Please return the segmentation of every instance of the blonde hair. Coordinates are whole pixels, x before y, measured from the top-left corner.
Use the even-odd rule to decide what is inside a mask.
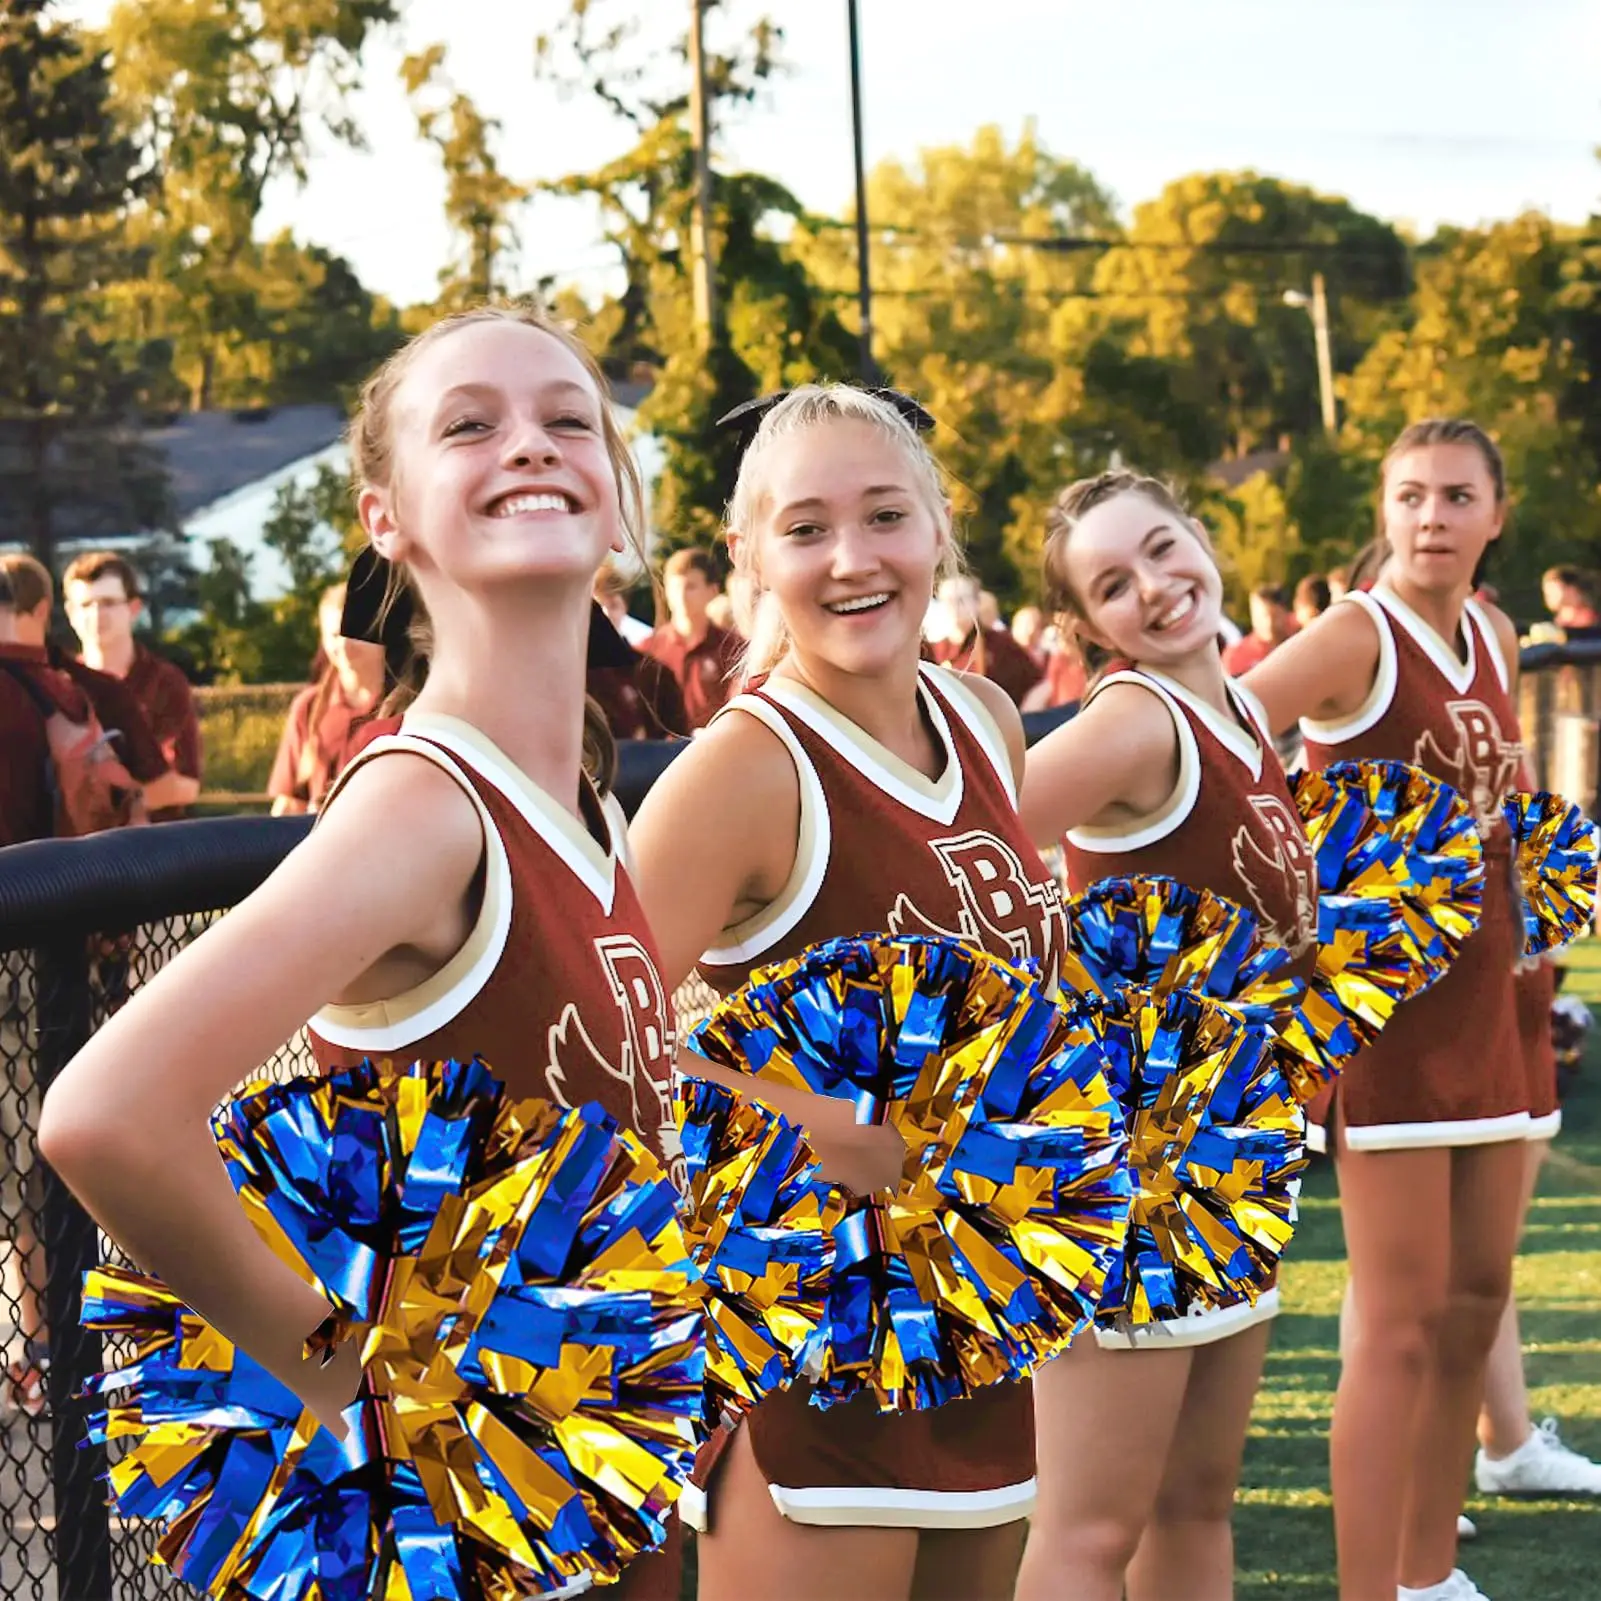
[[[945,544],[934,583],[962,571],[961,556],[946,508],[949,501],[944,470],[921,436],[891,403],[857,388],[840,384],[806,384],[786,394],[766,414],[740,462],[736,483],[725,515],[725,533],[732,543],[736,571],[750,582],[753,596],[749,640],[737,671],[742,683],[770,670],[782,660],[790,644],[787,628],[775,597],[762,588],[755,569],[753,532],[767,492],[761,466],[774,443],[822,424],[841,421],[863,422],[876,428],[900,448],[913,472],[917,488],[945,525]]]
[[[495,323],[530,328],[552,337],[576,358],[595,387],[599,405],[602,439],[617,482],[622,533],[643,565],[645,557],[647,523],[642,476],[613,410],[610,386],[594,355],[570,329],[537,304],[526,302],[491,302],[441,317],[390,356],[364,384],[347,432],[352,488],[357,497],[366,488],[389,490],[397,475],[393,444],[393,407],[396,394],[422,352],[464,328]],[[412,656],[398,686],[380,709],[384,716],[400,711],[414,698],[426,677],[426,662],[432,648],[431,629],[420,594],[403,565],[392,564],[380,615],[385,615],[402,589],[410,589],[414,610],[410,631]],[[604,791],[615,774],[615,750],[605,718],[593,701],[586,700],[584,746],[586,769]]]
[[[1210,542],[1194,521],[1179,494],[1164,481],[1126,469],[1115,469],[1071,483],[1061,490],[1046,514],[1045,540],[1042,557],[1046,606],[1066,624],[1090,679],[1099,675],[1113,658],[1113,653],[1086,636],[1087,608],[1068,576],[1066,553],[1074,529],[1090,511],[1125,494],[1139,493],[1196,532],[1216,563]]]

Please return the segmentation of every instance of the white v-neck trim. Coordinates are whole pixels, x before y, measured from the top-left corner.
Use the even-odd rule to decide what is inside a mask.
[[[919,676],[918,701],[924,709],[946,759],[940,777],[933,781],[894,754],[815,693],[791,679],[769,677],[760,690],[803,723],[870,782],[899,803],[922,816],[943,825],[949,824],[959,811],[965,791],[962,764],[942,704]]]
[[[1419,646],[1458,694],[1466,693],[1477,673],[1477,631],[1470,613],[1464,608],[1463,634],[1466,646],[1466,661],[1462,660],[1436,630],[1391,590],[1382,585],[1375,585],[1371,592],[1373,597]]]
[[[582,822],[561,806],[479,730],[460,719],[437,713],[408,713],[400,731],[427,739],[446,749],[494,786],[512,805],[597,902],[604,914],[610,915],[615,899],[618,851],[615,822],[607,817],[608,847],[603,849]]]
[[[1238,759],[1250,774],[1253,782],[1259,781],[1263,772],[1265,739],[1261,732],[1261,719],[1256,710],[1231,681],[1225,686],[1232,702],[1258,732],[1255,739],[1236,720],[1225,716],[1169,675],[1153,669],[1139,668],[1138,672],[1161,684],[1170,694],[1203,722],[1211,733]]]

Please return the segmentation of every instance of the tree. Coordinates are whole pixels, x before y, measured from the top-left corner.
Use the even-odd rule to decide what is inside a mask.
[[[681,246],[688,240],[695,179],[689,114],[687,37],[676,25],[652,46],[637,19],[606,25],[606,5],[575,0],[559,26],[536,45],[541,71],[567,89],[585,88],[634,129],[638,140],[628,153],[592,172],[576,173],[548,187],[598,201],[606,239],[616,248],[627,286],[593,321],[596,342],[613,371],[651,370],[655,378],[639,419],[663,445],[664,464],[656,486],[654,513],[662,547],[713,542],[733,481],[737,458],[734,436],[715,427],[716,418],[759,393],[853,370],[854,341],[778,231],[803,219],[803,208],[785,188],[758,174],[713,172],[713,232],[719,319],[708,348],[695,322]],[[743,36],[707,53],[707,92],[714,120],[750,100],[776,69],[780,33],[764,20]]]
[[[1184,398],[1221,424],[1227,453],[1237,456],[1319,428],[1317,375],[1312,334],[1304,312],[1284,305],[1284,291],[1304,288],[1314,270],[1323,269],[1329,284],[1334,368],[1347,373],[1382,329],[1401,320],[1410,283],[1407,247],[1392,228],[1340,199],[1250,172],[1196,174],[1170,183],[1155,200],[1138,205],[1124,247],[1107,252],[1094,273],[1099,315],[1132,354],[1171,361]]]
[[[15,449],[0,456],[0,533],[25,539],[39,559],[52,568],[64,521],[91,537],[158,526],[168,514],[166,478],[127,424],[128,407],[139,387],[141,351],[98,338],[109,292],[139,269],[121,237],[122,219],[153,180],[151,168],[111,114],[108,60],[87,49],[78,29],[46,19],[47,0],[12,0],[0,13],[0,308],[0,415],[14,429]]]
[[[529,187],[505,176],[491,147],[500,123],[484,117],[470,97],[452,87],[444,72],[445,46],[439,43],[406,58],[401,73],[423,137],[438,149],[447,179],[445,215],[458,239],[457,257],[442,271],[439,310],[451,310],[504,293],[508,285],[501,266],[517,247],[517,237],[511,214],[531,194]]]
[[[142,144],[159,158],[165,175],[159,200],[133,221],[152,259],[150,297],[137,309],[148,333],[172,342],[175,365],[195,410],[216,404],[219,379],[241,346],[269,347],[273,312],[285,303],[252,233],[267,187],[276,179],[304,180],[312,132],[320,127],[345,143],[360,145],[360,133],[346,111],[348,96],[359,80],[360,49],[374,29],[396,19],[396,0],[118,0],[107,29],[119,99]]]
[[[1533,212],[1482,230],[1444,229],[1418,251],[1417,288],[1407,324],[1380,335],[1349,380],[1344,442],[1373,475],[1384,451],[1406,423],[1428,416],[1471,416],[1493,434],[1505,456],[1514,510],[1495,557],[1495,580],[1514,602],[1532,607],[1537,598],[1538,574],[1549,563],[1564,559],[1594,562],[1601,543],[1601,473],[1589,435],[1595,430],[1584,350],[1595,347],[1598,309],[1580,231]]]

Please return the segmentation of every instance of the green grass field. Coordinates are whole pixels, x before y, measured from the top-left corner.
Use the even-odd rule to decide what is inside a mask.
[[[1337,1370],[1337,1321],[1344,1280],[1342,1236],[1333,1173],[1321,1163],[1306,1183],[1299,1229],[1283,1271],[1284,1302],[1253,1422],[1236,1521],[1240,1601],[1330,1601],[1336,1596],[1327,1457],[1327,1430]],[[1534,1415],[1557,1415],[1567,1441],[1592,1456],[1601,1456],[1601,1040],[1596,1040],[1564,1108],[1564,1129],[1546,1165],[1515,1274]],[[1463,1565],[1492,1601],[1597,1601],[1601,1596],[1601,1507],[1587,1502],[1492,1500],[1474,1496],[1467,1509],[1479,1526],[1480,1538],[1463,1549]],[[1569,952],[1567,988],[1601,1013],[1601,941],[1590,941]]]

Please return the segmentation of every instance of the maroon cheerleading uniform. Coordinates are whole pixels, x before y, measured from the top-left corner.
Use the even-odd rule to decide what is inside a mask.
[[[1107,877],[1163,875],[1230,900],[1256,915],[1264,938],[1292,953],[1296,975],[1309,976],[1316,959],[1317,866],[1258,701],[1236,681],[1226,685],[1234,715],[1225,715],[1169,676],[1151,669],[1123,667],[1098,681],[1096,695],[1112,684],[1134,684],[1161,699],[1173,721],[1179,752],[1179,776],[1171,797],[1152,815],[1101,827],[1080,827],[1067,834],[1064,850],[1069,887],[1077,895]],[[1277,1315],[1280,1292],[1272,1285],[1254,1302],[1216,1309],[1196,1308],[1191,1315],[1127,1332],[1096,1328],[1101,1345],[1121,1349],[1160,1343],[1193,1345],[1211,1343]]]
[[[698,965],[702,976],[722,995],[739,989],[753,969],[791,958],[824,939],[878,932],[953,936],[1015,962],[1034,958],[1054,982],[1066,932],[1060,890],[1019,824],[1013,775],[1003,738],[984,707],[954,673],[924,664],[920,678],[920,705],[945,761],[937,779],[924,777],[792,678],[771,677],[724,708],[761,721],[787,749],[800,779],[800,839],[793,871],[781,894],[758,914],[725,933]],[[882,1414],[870,1395],[824,1410],[810,1406],[810,1386],[799,1382],[762,1401],[745,1420],[755,1458],[781,1514],[800,1523],[938,1528],[994,1526],[1029,1516],[1034,1500],[1034,1443],[1031,1386],[1006,1382],[930,1411]],[[696,1477],[710,1485],[727,1434],[706,1449]],[[703,1510],[686,1497],[681,1506],[687,1521]]]
[[[1370,696],[1354,715],[1337,724],[1302,720],[1307,762],[1316,769],[1344,760],[1385,759],[1408,762],[1455,788],[1470,805],[1484,842],[1485,874],[1481,927],[1465,942],[1451,969],[1425,993],[1402,1004],[1375,1043],[1344,1067],[1335,1097],[1349,1148],[1367,1150],[1467,1145],[1527,1137],[1531,1098],[1519,1033],[1512,975],[1523,940],[1513,889],[1511,837],[1501,809],[1521,770],[1521,739],[1499,641],[1486,615],[1471,599],[1463,608],[1461,656],[1392,591],[1382,585],[1341,599],[1366,610],[1379,635],[1379,662]]]
[[[307,1025],[312,1052],[324,1070],[385,1057],[408,1061],[483,1058],[517,1097],[537,1097],[564,1107],[595,1101],[663,1158],[677,1149],[669,1096],[675,1040],[672,1007],[659,975],[655,946],[624,864],[618,815],[583,785],[587,828],[545,793],[477,730],[454,718],[412,713],[397,734],[375,738],[353,759],[323,809],[358,767],[398,751],[426,759],[449,774],[475,804],[484,833],[482,903],[471,934],[443,969],[404,994],[371,1003],[327,1006]],[[664,1549],[632,1563],[615,1589],[620,1601],[678,1601],[679,1524],[673,1519]]]
[[[1519,967],[1514,974],[1514,990],[1519,1035],[1527,1082],[1530,1122],[1527,1136],[1532,1139],[1551,1139],[1561,1130],[1562,1114],[1557,1097],[1557,1066],[1552,1027],[1552,1009],[1558,989],[1555,965],[1543,958]]]

